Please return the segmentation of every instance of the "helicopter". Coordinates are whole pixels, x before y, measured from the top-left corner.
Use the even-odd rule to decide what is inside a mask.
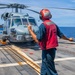
[[[33,12],[40,14],[36,11],[32,10],[33,9],[27,9],[28,8],[29,7],[22,4],[13,3],[15,4],[13,4],[0,4],[1,8],[0,6],[0,9],[8,8],[12,8],[13,9],[14,8],[15,9],[15,13],[13,12],[10,13],[8,12],[2,14],[1,17],[4,21],[3,28],[3,33],[2,40],[6,40],[7,39],[11,42],[21,42],[34,41],[32,38],[32,37],[29,33],[27,27],[27,25],[30,25],[28,24],[32,25],[32,29],[35,33],[36,34],[38,30],[38,27],[34,17],[29,16],[29,14],[23,14],[19,13],[18,9],[26,9]]]

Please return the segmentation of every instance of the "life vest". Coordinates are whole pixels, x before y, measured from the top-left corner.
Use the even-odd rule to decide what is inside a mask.
[[[58,45],[57,33],[57,29],[55,23],[54,24],[51,20],[47,20],[43,22],[44,25],[46,29],[46,33],[42,40],[39,42],[39,44],[42,50],[47,50],[52,48],[56,48]]]

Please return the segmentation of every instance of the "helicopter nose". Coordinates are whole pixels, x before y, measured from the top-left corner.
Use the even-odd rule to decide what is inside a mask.
[[[18,26],[16,29],[17,34],[21,35],[28,34],[29,34],[28,28],[27,27],[22,25],[23,26]]]

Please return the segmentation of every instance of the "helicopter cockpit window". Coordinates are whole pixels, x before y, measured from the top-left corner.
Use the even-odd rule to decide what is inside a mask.
[[[36,25],[35,19],[28,19],[30,24],[32,25]]]
[[[21,19],[13,19],[12,22],[12,26],[17,25],[22,25]]]
[[[27,19],[22,19],[23,25],[28,25]]]

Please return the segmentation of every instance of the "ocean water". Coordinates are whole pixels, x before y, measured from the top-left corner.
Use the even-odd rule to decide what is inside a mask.
[[[75,27],[59,27],[60,31],[66,36],[69,38],[70,37],[75,38]]]
[[[0,28],[0,34],[2,34],[3,28]]]
[[[59,27],[60,31],[66,36],[69,37],[71,37],[75,38],[75,27]],[[0,28],[0,34],[2,34],[3,28]]]

